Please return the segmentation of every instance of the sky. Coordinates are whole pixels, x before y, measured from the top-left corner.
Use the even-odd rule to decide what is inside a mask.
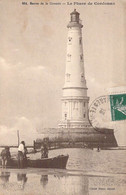
[[[85,0],[76,2],[86,2],[86,5],[29,5],[29,1],[27,0],[28,5],[22,5],[22,1],[12,0],[1,0],[0,3],[0,144],[4,143],[17,142],[16,131],[19,130],[22,138],[26,138],[32,140],[35,138],[36,131],[46,127],[57,127],[61,119],[61,108],[62,88],[64,84],[65,66],[66,57],[67,27],[66,27],[70,19],[70,14],[75,7],[80,14],[80,17],[84,26],[82,33],[83,38],[84,60],[85,75],[88,89],[88,95],[90,99],[89,105],[96,98],[102,95],[106,95],[109,88],[116,87],[125,86],[126,80],[126,59],[125,55],[126,47],[126,1],[112,1],[110,2],[115,2],[115,5],[88,5],[89,1]],[[125,121],[116,123],[117,129],[121,126],[122,132],[124,129]],[[39,0],[35,0],[31,2],[44,2]],[[50,2],[62,2],[54,0]],[[125,137],[121,135],[121,140]],[[104,2],[100,0],[97,2]],[[93,3],[97,1],[90,1]]]

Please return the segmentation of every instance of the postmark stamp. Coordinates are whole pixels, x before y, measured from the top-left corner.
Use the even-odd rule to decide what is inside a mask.
[[[91,124],[93,127],[93,128],[97,129],[100,128],[104,128],[108,127],[108,123],[109,123],[111,117],[110,116],[110,111],[109,100],[109,96],[105,95],[107,96],[101,96],[95,99],[91,104],[89,108],[89,120]]]
[[[125,120],[126,120],[126,94],[117,94],[113,95],[110,95],[110,99],[111,115],[112,121]]]

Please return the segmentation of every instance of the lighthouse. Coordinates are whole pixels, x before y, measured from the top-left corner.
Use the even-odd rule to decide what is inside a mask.
[[[88,115],[88,110],[89,98],[87,95],[87,88],[85,76],[84,65],[83,47],[82,36],[82,30],[83,26],[79,18],[80,14],[75,9],[70,15],[70,21],[67,26],[68,30],[67,45],[66,59],[65,80],[64,85],[62,89],[63,94],[62,95],[62,117],[60,122],[56,128],[45,128],[40,131],[44,136],[49,137],[50,143],[56,143],[56,148],[69,147],[73,148],[84,147],[93,147],[91,148],[98,147],[116,147],[117,143],[114,134],[114,129],[109,129],[105,127],[102,128],[98,127],[94,127],[90,120],[89,122]]]
[[[84,62],[83,47],[82,34],[82,30],[83,26],[79,17],[80,14],[74,8],[74,11],[70,14],[71,16],[70,21],[67,26],[68,30],[67,45],[66,62],[65,79],[65,83],[62,89],[63,90],[62,103],[62,117],[61,121],[59,125],[60,128],[85,128],[90,127],[89,121],[88,118],[88,108],[89,98],[87,95],[87,88],[84,69]]]

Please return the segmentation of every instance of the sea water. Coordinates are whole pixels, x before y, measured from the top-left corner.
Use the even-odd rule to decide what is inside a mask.
[[[0,195],[9,194],[14,194],[18,195],[19,194],[34,195],[38,194],[47,195],[92,195],[125,195],[126,189],[126,150],[102,150],[98,153],[97,150],[83,149],[60,149],[58,150],[54,150],[49,152],[49,156],[52,157],[61,154],[69,154],[69,159],[65,170],[61,169],[41,169],[33,168],[35,169],[30,168],[26,169],[9,169],[5,170],[1,169],[0,172]],[[35,159],[40,158],[40,153],[35,154],[31,154],[30,157]]]

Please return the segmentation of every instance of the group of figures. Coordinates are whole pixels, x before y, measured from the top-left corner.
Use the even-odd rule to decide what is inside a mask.
[[[27,167],[27,157],[28,151],[25,145],[25,142],[23,141],[22,140],[18,148],[18,157],[17,155],[18,161],[18,168],[22,168]],[[8,162],[11,158],[10,149],[7,145],[2,151],[1,154],[2,164],[2,168],[6,168]],[[41,146],[41,151],[40,149],[41,155],[41,159],[46,158],[48,158],[48,145],[45,141]],[[36,152],[35,150],[34,152]]]

